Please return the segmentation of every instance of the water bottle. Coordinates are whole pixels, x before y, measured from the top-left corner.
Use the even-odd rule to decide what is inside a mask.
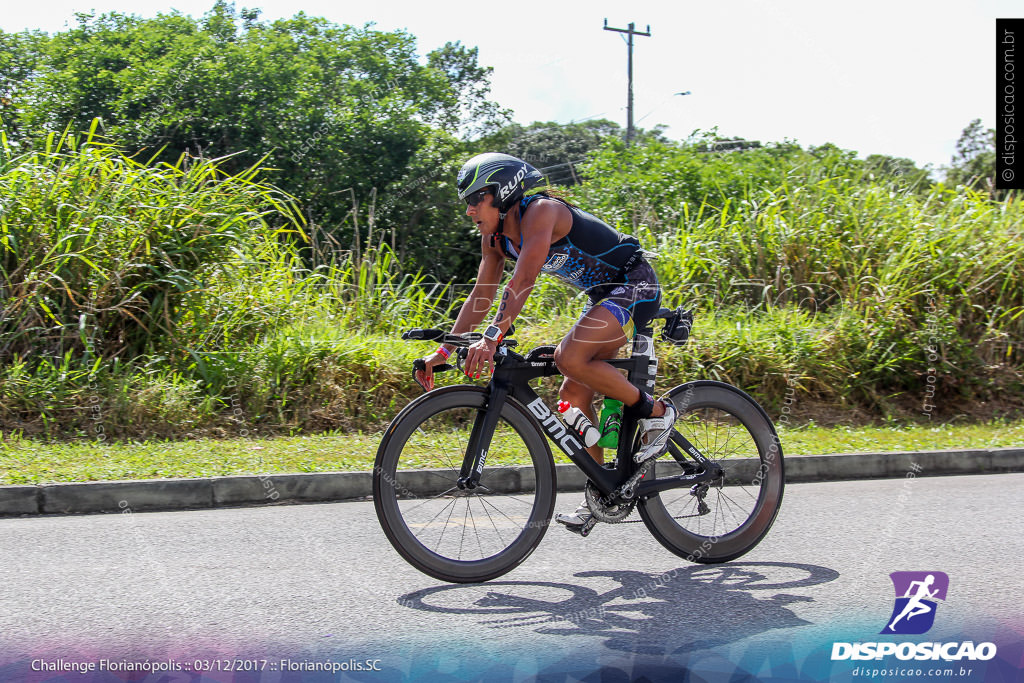
[[[569,402],[560,401],[558,405],[558,409],[567,425],[581,437],[585,446],[589,447],[593,446],[597,443],[601,436],[600,432],[596,429],[587,417],[579,408],[570,406]]]
[[[600,430],[601,438],[596,444],[603,448],[617,449],[623,411],[623,402],[608,398],[605,398],[600,416]]]

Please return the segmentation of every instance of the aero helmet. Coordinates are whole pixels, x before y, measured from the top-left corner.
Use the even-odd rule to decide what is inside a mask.
[[[485,187],[493,186],[497,206],[502,215],[524,196],[525,191],[543,182],[544,178],[536,168],[518,158],[503,153],[484,153],[476,156],[465,163],[457,175],[457,186],[460,200]]]

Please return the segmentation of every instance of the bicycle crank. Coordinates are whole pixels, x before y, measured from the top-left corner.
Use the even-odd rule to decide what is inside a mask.
[[[585,490],[586,501],[592,515],[592,519],[607,523],[618,523],[624,521],[632,512],[636,503],[635,499],[612,503],[608,502],[588,480]]]
[[[587,537],[593,528],[595,527],[599,520],[595,516],[591,515],[582,525],[566,525],[565,528],[572,532],[577,534],[583,537]]]
[[[618,500],[633,501],[636,494],[636,489],[640,481],[653,465],[656,459],[652,458],[641,465],[639,469],[623,484],[612,494],[612,500]]]

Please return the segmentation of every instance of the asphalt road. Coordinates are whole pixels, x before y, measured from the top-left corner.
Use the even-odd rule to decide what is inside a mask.
[[[363,663],[380,670],[350,676],[362,680],[494,678],[493,671],[511,681],[545,671],[555,680],[572,680],[601,665],[618,669],[628,678],[640,671],[762,671],[793,666],[793,678],[826,666],[833,640],[875,640],[894,607],[890,571],[939,570],[950,575],[950,592],[927,639],[993,639],[1024,643],[1021,561],[1024,551],[1024,473],[789,485],[776,526],[755,550],[731,564],[710,566],[690,564],[664,550],[640,524],[601,525],[585,540],[554,526],[526,563],[496,582],[470,586],[444,585],[405,564],[379,529],[371,502],[0,520],[0,680],[18,680],[32,660],[99,661],[267,659],[260,675],[211,674],[207,680],[338,680],[345,670],[329,677],[292,673],[280,661]],[[580,494],[560,496],[559,509],[574,509]]]

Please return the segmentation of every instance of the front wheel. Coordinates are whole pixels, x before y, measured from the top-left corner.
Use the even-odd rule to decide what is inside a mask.
[[[488,449],[485,466],[477,489],[461,490],[456,486],[474,427],[483,420],[488,393],[480,387],[452,386],[430,392],[411,403],[390,425],[379,447],[373,473],[373,497],[378,518],[391,544],[411,564],[428,575],[448,582],[481,582],[501,576],[520,564],[541,541],[553,512],[555,500],[555,471],[550,449],[534,420],[517,401],[506,399]]]
[[[681,448],[681,434],[707,458],[723,468],[724,477],[687,488],[670,489],[640,500],[638,506],[643,521],[657,540],[672,552],[691,561],[703,563],[725,562],[741,556],[756,546],[769,530],[780,508],[784,489],[784,469],[781,445],[770,419],[752,398],[737,388],[715,381],[697,381],[678,386],[668,394],[679,413],[667,453],[659,457],[644,480],[698,473],[702,466]]]

